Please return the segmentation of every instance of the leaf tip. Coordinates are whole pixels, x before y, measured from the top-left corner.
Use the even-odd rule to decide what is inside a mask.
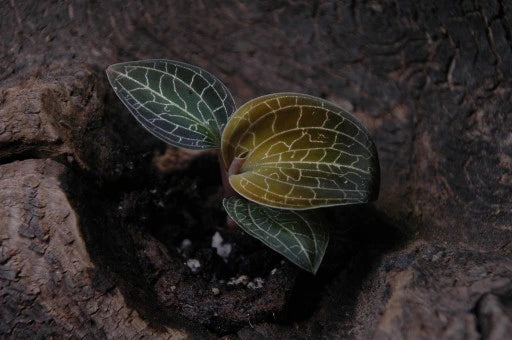
[[[106,67],[105,72],[108,74],[106,75],[110,75],[118,71],[116,68],[116,66],[119,64],[112,64]]]
[[[111,64],[113,65],[109,65],[105,70],[107,77],[111,85],[111,86],[115,88],[114,84],[115,82],[114,76],[116,72],[118,72],[117,68],[116,70],[116,65],[118,64]]]

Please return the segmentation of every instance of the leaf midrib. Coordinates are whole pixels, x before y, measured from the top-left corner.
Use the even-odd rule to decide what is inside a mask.
[[[134,78],[127,75],[118,71],[114,71],[119,75],[136,83],[152,93],[167,101],[172,105],[176,106],[183,112],[187,114],[188,118],[186,116],[184,117],[193,121],[204,128],[207,131],[211,133],[205,136],[215,141],[219,140],[219,137],[214,137],[212,134],[213,132],[211,128],[203,122],[176,103],[170,100],[162,94],[154,90],[150,87],[142,83]],[[131,92],[128,90],[116,79],[119,85],[129,93]],[[169,75],[185,84],[186,84],[178,78],[173,76],[168,73],[163,73]],[[141,103],[136,99],[141,105],[145,107],[149,110],[146,106]],[[134,95],[129,94],[134,98]],[[200,134],[200,132],[194,131]],[[140,67],[139,65],[135,67]]]

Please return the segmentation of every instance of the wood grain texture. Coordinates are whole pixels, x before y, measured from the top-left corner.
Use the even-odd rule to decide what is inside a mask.
[[[65,193],[60,186],[60,179],[67,171],[66,167],[54,161],[34,159],[0,165],[0,201],[2,205],[0,212],[0,289],[1,293],[0,332],[3,337],[15,338],[79,337],[83,338],[130,337],[141,337],[153,339],[184,339],[187,335],[183,329],[168,327],[158,330],[153,329],[135,310],[128,305],[120,290],[92,262],[81,234],[78,218]]]
[[[0,163],[49,158],[66,166],[89,187],[97,186],[99,195],[79,199],[76,215],[93,265],[112,276],[122,295],[145,321],[158,312],[143,312],[149,298],[136,293],[160,294],[152,306],[183,306],[181,313],[215,331],[236,338],[286,337],[395,338],[430,335],[456,339],[479,338],[503,327],[493,321],[506,317],[510,304],[499,287],[507,288],[512,248],[512,145],[510,111],[512,104],[512,3],[501,0],[475,1],[281,1],[230,0],[221,2],[65,1],[0,1],[0,51]],[[261,291],[234,288],[227,299],[225,290],[218,299],[212,296],[207,263],[211,234],[198,241],[207,280],[172,269],[183,266],[181,255],[171,255],[181,241],[170,242],[164,231],[180,233],[217,226],[224,217],[214,190],[221,184],[207,181],[218,175],[215,162],[195,161],[197,167],[165,175],[169,182],[159,182],[160,174],[151,173],[153,156],[163,154],[164,144],[137,127],[108,88],[104,69],[112,63],[153,58],[179,59],[204,67],[224,81],[240,104],[258,96],[279,91],[310,93],[345,108],[366,124],[379,151],[382,178],[379,200],[369,207],[344,207],[332,213],[340,225],[354,226],[333,236],[324,260],[328,273],[296,279],[295,272],[278,270]],[[69,294],[76,328],[60,327],[69,310],[40,319],[41,304],[30,304],[34,297],[23,294],[38,283],[27,276],[13,284],[10,269],[0,281],[1,301],[0,336],[43,334],[82,337],[85,330],[100,337],[99,328],[113,330],[120,319],[82,313],[87,302]],[[131,229],[116,226],[127,211],[132,224],[158,234],[160,248],[130,241],[137,238]],[[246,250],[240,266],[271,263],[272,258],[243,243]],[[1,239],[2,261],[23,246]],[[0,231],[15,236],[22,224],[9,225],[1,218]],[[397,229],[417,241],[414,246],[397,244]],[[172,187],[166,197],[151,194],[154,183]],[[53,273],[52,258],[38,262],[40,272]],[[152,330],[170,326],[170,320],[158,318],[149,323]],[[55,304],[52,294],[38,295],[39,301]],[[169,257],[154,255],[161,247],[171,249]],[[149,210],[162,220],[141,220]],[[129,337],[129,327],[111,333]],[[111,218],[97,216],[108,205]],[[72,262],[71,256],[61,251],[61,262]],[[133,309],[128,309],[127,324],[135,319]],[[17,187],[10,190],[22,206]],[[38,210],[49,214],[51,210],[40,206]],[[22,250],[23,257],[37,252]],[[158,207],[161,197],[167,208]],[[171,220],[181,221],[168,228]],[[96,202],[92,212],[85,209]],[[8,260],[0,266],[15,265]]]

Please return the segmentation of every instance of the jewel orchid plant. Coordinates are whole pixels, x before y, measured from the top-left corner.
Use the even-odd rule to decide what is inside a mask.
[[[351,114],[324,99],[297,93],[278,93],[266,95],[249,101],[237,109],[231,94],[225,85],[213,75],[199,67],[172,60],[144,60],[111,65],[106,70],[108,78],[115,92],[141,125],[166,143],[180,148],[200,150],[219,149],[219,159],[225,193],[223,204],[230,218],[246,232],[303,269],[316,274],[325,252],[329,238],[329,226],[318,208],[367,202],[378,198],[380,175],[377,151],[366,128]]]

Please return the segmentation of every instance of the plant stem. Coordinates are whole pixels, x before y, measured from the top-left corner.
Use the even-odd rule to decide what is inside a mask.
[[[218,155],[221,175],[223,188],[224,190],[224,197],[228,197],[236,195],[236,193],[232,187],[229,182],[229,176],[228,172],[223,165],[224,164],[222,158],[220,151]]]
[[[234,190],[229,182],[229,178],[231,175],[235,175],[239,173],[240,169],[245,161],[245,158],[237,158],[239,157],[234,158],[227,171],[226,170],[223,165],[224,164],[221,153],[219,151],[218,155],[221,174],[222,182],[224,190],[224,197],[228,197],[237,195],[236,191]]]
[[[237,174],[242,166],[246,158],[235,158],[232,162],[227,170],[225,169],[223,160],[221,152],[219,152],[218,157],[221,175],[224,192],[224,197],[234,196],[238,195],[229,182],[229,176]],[[239,225],[228,215],[226,221],[227,226],[230,228],[234,228]]]

